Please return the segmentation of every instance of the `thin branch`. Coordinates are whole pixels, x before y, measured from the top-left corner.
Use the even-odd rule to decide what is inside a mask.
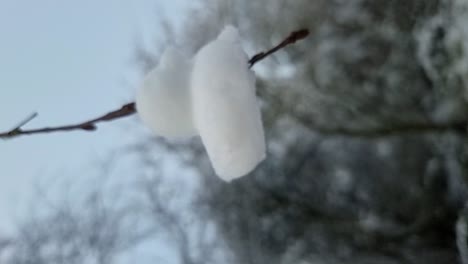
[[[467,122],[456,122],[458,123],[434,124],[429,123],[419,124],[403,124],[396,126],[366,129],[328,128],[315,126],[309,127],[313,130],[324,135],[337,136],[345,136],[369,138],[376,138],[400,134],[429,133],[453,132],[466,134],[467,128]],[[33,113],[11,130],[6,132],[0,133],[0,139],[7,139],[23,135],[27,135],[43,133],[61,132],[77,130],[86,131],[93,131],[97,129],[97,124],[101,122],[105,122],[133,115],[136,111],[134,102],[123,105],[119,108],[99,117],[95,118],[79,123],[62,126],[41,128],[37,129],[23,130],[22,127],[36,117],[38,113]],[[248,62],[250,68],[262,60],[276,52],[294,43],[307,37],[309,32],[306,28],[293,32],[280,43],[269,50],[261,52],[253,56]]]
[[[21,127],[38,115],[35,113],[23,121],[12,130],[0,133],[0,139],[6,139],[16,137],[23,135],[27,135],[43,133],[61,132],[77,130],[88,131],[93,131],[97,129],[97,123],[106,121],[110,121],[132,115],[136,112],[135,103],[131,102],[122,106],[118,109],[110,112],[102,116],[79,123],[69,125],[53,127],[48,127],[36,129],[24,130]],[[251,58],[248,63],[250,68],[258,62],[269,56],[277,51],[306,37],[309,33],[308,29],[303,29],[291,33],[291,34],[278,45],[267,51],[258,53]]]
[[[96,118],[79,123],[75,124],[68,125],[55,127],[48,127],[37,129],[23,130],[21,127],[28,122],[21,122],[19,126],[14,129],[4,133],[0,133],[0,138],[10,138],[22,135],[26,135],[44,133],[48,133],[52,132],[78,130],[89,131],[93,131],[97,129],[97,123],[114,120],[131,115],[135,113],[135,105],[133,102],[124,105],[118,109]]]
[[[28,123],[32,120],[38,115],[37,112],[35,112],[33,113],[27,117],[11,130],[11,133],[14,133],[20,130],[24,125]]]
[[[250,68],[254,66],[255,63],[262,60],[276,52],[281,49],[285,48],[285,47],[305,38],[309,35],[309,30],[305,29],[300,29],[302,30],[295,31],[293,32],[279,44],[267,51],[258,53],[251,58],[248,63]]]

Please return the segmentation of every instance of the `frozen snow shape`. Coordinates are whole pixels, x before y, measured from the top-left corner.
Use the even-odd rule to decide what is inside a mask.
[[[203,47],[195,56],[191,80],[192,101],[194,121],[216,174],[225,181],[229,181],[247,174],[253,170],[265,157],[265,141],[259,106],[255,93],[255,77],[253,73],[248,67],[248,57],[242,48],[238,31],[232,26],[226,26],[217,38]]]
[[[191,62],[174,48],[170,47],[163,53],[158,66],[149,72],[145,78],[141,86],[137,91],[136,98],[136,106],[137,112],[145,125],[158,135],[171,138],[178,138],[194,136],[197,132],[193,124],[191,109],[190,89],[189,86],[190,82]]]

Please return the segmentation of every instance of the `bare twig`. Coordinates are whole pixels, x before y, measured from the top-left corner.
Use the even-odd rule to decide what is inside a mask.
[[[302,30],[295,31],[293,32],[285,39],[279,44],[267,51],[258,53],[251,58],[248,63],[250,68],[254,66],[255,63],[262,60],[276,52],[281,49],[286,47],[287,46],[305,38],[309,35],[309,30],[305,29],[300,29]]]
[[[79,123],[70,125],[51,127],[40,128],[38,129],[23,130],[21,127],[38,115],[35,113],[26,119],[10,131],[0,132],[0,139],[7,139],[23,135],[27,135],[43,133],[60,132],[70,131],[74,130],[93,131],[97,129],[96,123],[106,121],[110,121],[132,115],[136,112],[135,103],[131,102],[122,106],[118,109],[110,112],[102,116]],[[307,29],[303,29],[291,33],[288,37],[279,44],[268,51],[258,53],[251,58],[248,63],[250,67],[277,51],[306,37],[309,33]]]
[[[69,125],[53,127],[48,127],[37,129],[24,130],[20,128],[29,121],[33,116],[20,123],[17,127],[7,132],[0,133],[0,138],[10,138],[22,135],[26,135],[42,133],[47,133],[61,131],[81,130],[88,131],[93,131],[97,129],[96,124],[100,122],[109,121],[131,115],[135,113],[135,103],[129,103],[124,105],[118,109],[96,118],[80,123]]]
[[[21,126],[22,127],[29,122],[34,119],[38,115],[37,112],[35,112],[33,113],[27,117],[22,121],[14,128],[11,131],[11,133],[14,133],[21,130]]]

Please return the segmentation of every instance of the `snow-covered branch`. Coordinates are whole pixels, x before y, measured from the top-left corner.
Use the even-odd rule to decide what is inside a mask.
[[[21,128],[27,123],[37,116],[37,112],[27,118],[14,128],[5,132],[0,132],[0,139],[7,139],[17,137],[23,135],[57,132],[63,132],[76,130],[89,131],[93,131],[97,129],[97,124],[101,122],[110,121],[132,115],[136,112],[135,103],[131,102],[124,105],[119,108],[101,116],[79,123],[61,126],[32,129],[27,130]],[[280,43],[269,50],[261,52],[251,57],[248,62],[250,67],[254,66],[258,62],[262,60],[283,48],[307,37],[309,32],[306,28],[293,32]]]
[[[465,133],[467,128],[467,123],[463,122],[456,122],[454,123],[448,123],[438,124],[434,123],[414,124],[407,124],[395,125],[388,127],[355,129],[343,128],[326,128],[318,126],[310,127],[315,131],[324,135],[339,136],[361,137],[366,138],[375,138],[401,134],[422,133],[431,133],[450,132]],[[11,130],[0,133],[0,139],[8,139],[24,135],[58,132],[62,132],[78,130],[87,131],[93,131],[97,129],[97,124],[103,122],[111,121],[132,115],[136,112],[135,103],[131,101],[117,109],[95,118],[78,123],[60,126],[39,128],[35,129],[22,129],[22,127],[37,116],[36,112],[26,118]],[[248,62],[250,67],[261,61],[276,52],[294,43],[307,37],[310,32],[306,29],[301,29],[291,33],[277,45],[266,51],[260,52],[251,57]]]

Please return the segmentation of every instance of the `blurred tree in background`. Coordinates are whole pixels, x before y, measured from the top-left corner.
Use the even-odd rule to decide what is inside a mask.
[[[311,35],[307,40],[285,50],[266,63],[257,66],[259,96],[264,104],[264,116],[269,148],[268,159],[252,174],[231,184],[225,184],[216,179],[206,162],[199,159],[193,163],[203,176],[202,205],[206,208],[204,216],[214,220],[238,263],[456,263],[458,259],[455,224],[466,198],[466,141],[465,124],[468,112],[466,102],[468,79],[468,1],[378,1],[372,0],[350,1],[240,1],[233,2],[205,1],[210,11],[190,19],[186,31],[182,33],[195,51],[205,37],[199,28],[216,33],[224,23],[234,23],[240,27],[247,46],[256,51],[269,46],[292,30],[303,27],[311,29]]]
[[[155,237],[162,237],[174,248],[180,263],[276,263],[281,264],[304,263],[468,263],[467,232],[468,215],[465,208],[468,161],[466,128],[468,85],[468,0],[355,0],[351,1],[335,0],[240,0],[234,1],[202,0],[178,27],[164,23],[165,43],[176,44],[192,55],[226,24],[231,22],[240,28],[248,53],[252,54],[270,47],[294,30],[307,27],[311,32],[309,38],[256,65],[258,95],[261,101],[268,146],[268,157],[253,173],[229,184],[220,181],[214,174],[198,139],[182,142],[169,142],[159,138],[144,138],[125,151],[139,161],[133,182],[118,194],[125,198],[123,205],[99,203],[107,192],[85,193],[85,197],[102,197],[81,210],[79,201],[69,212],[63,204],[35,224],[24,223],[19,236],[0,242],[0,261],[3,249],[9,263],[76,263],[63,259],[83,256],[77,263],[84,263],[93,251],[96,263],[111,263],[123,252]],[[138,47],[135,58],[144,73],[157,63],[163,44],[149,49]],[[181,170],[161,173],[168,159],[176,161]],[[187,172],[192,177],[176,176]]]

